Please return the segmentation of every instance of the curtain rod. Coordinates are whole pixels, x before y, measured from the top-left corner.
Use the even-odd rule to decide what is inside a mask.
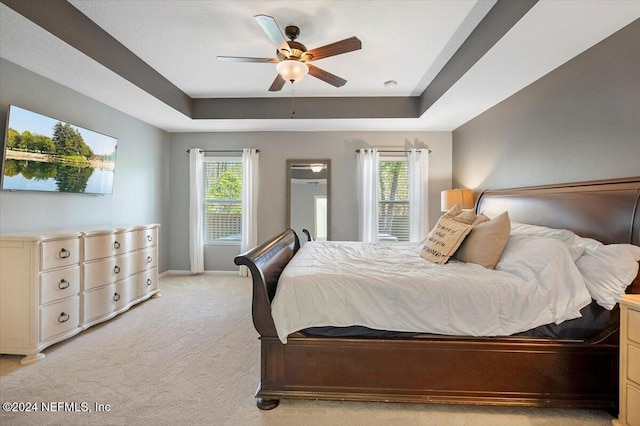
[[[202,149],[199,151],[206,153],[211,153],[209,152],[216,153],[241,153],[244,151],[242,150],[202,150]],[[189,149],[185,151],[188,153],[190,153],[191,149]],[[256,150],[256,152],[260,153],[260,150]]]
[[[378,152],[383,153],[406,153],[411,151],[409,150],[378,150]],[[360,149],[356,149],[355,152],[358,153],[362,150]],[[427,148],[428,153],[432,153],[432,150],[428,149]]]

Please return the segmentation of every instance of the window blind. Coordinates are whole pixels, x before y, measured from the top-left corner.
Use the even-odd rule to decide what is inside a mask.
[[[378,232],[380,241],[409,241],[409,201],[408,162],[406,158],[394,159],[385,158],[379,160],[378,201]]]
[[[214,243],[228,242],[239,243],[241,238],[242,192],[242,163],[240,158],[227,158],[223,159],[206,159],[204,165],[204,242],[209,244]]]

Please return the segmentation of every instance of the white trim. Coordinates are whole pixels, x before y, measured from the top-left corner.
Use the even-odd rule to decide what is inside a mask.
[[[236,246],[240,247],[241,243],[241,241],[213,241],[209,242],[205,242],[204,245],[207,246]]]
[[[224,271],[212,271],[206,270],[199,274],[194,274],[189,270],[169,270],[159,274],[159,278],[174,275],[185,275],[189,276],[194,275],[222,275],[220,274],[228,275],[236,277],[238,276],[238,270],[228,271],[230,270]]]

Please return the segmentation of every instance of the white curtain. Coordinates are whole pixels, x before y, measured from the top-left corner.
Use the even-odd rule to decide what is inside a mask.
[[[199,148],[191,148],[189,151],[189,168],[190,190],[189,215],[189,253],[191,269],[191,273],[202,273],[204,270],[204,247],[203,224],[203,202],[204,184],[203,180],[204,154],[203,150]]]
[[[365,242],[378,242],[378,208],[377,204],[378,190],[378,168],[379,154],[377,149],[360,149],[357,153],[357,179],[358,199],[359,225],[359,240]]]
[[[409,192],[409,208],[410,228],[409,237],[411,242],[420,242],[429,231],[428,214],[428,149],[411,149],[408,154]]]
[[[244,148],[242,156],[243,181],[242,188],[242,212],[241,245],[241,253],[249,250],[257,245],[257,217],[259,165],[259,152],[255,149]],[[240,266],[240,276],[249,276],[249,269],[245,266]]]

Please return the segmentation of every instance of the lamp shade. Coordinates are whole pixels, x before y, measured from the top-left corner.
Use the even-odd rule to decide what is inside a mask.
[[[288,59],[277,63],[276,68],[277,72],[287,81],[289,81],[292,83],[296,83],[300,81],[308,72],[309,68],[306,64],[297,60]]]
[[[472,191],[469,189],[449,189],[441,192],[441,211],[447,211],[452,208],[455,204],[459,204],[462,209],[474,209],[474,203]]]

